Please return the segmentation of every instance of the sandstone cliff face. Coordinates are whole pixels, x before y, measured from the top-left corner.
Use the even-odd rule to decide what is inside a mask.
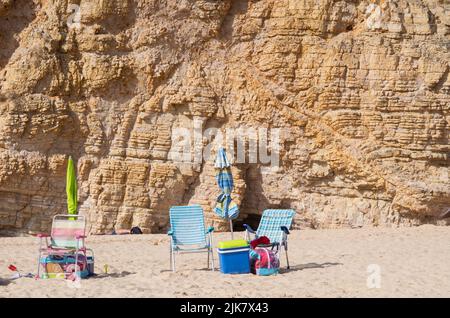
[[[195,123],[204,129],[214,127],[224,131],[228,128],[251,127],[282,128],[279,170],[267,170],[262,163],[241,163],[233,166],[236,187],[234,197],[241,207],[239,222],[253,222],[263,209],[272,207],[293,208],[297,212],[295,227],[305,228],[409,225],[438,222],[438,217],[450,207],[449,159],[450,89],[450,2],[446,0],[222,0],[0,0],[0,232],[47,231],[52,215],[65,211],[65,167],[68,154],[77,159],[80,212],[88,216],[91,233],[106,233],[115,228],[139,226],[146,232],[162,232],[168,227],[168,206],[199,203],[204,207],[208,221],[223,229],[224,223],[215,217],[211,209],[218,194],[212,160],[179,163],[170,154],[176,151],[172,136],[174,129],[181,127],[193,129]]]

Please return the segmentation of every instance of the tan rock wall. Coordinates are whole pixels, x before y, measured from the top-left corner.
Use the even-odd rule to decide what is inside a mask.
[[[69,154],[77,160],[78,169],[80,212],[89,216],[90,233],[107,233],[115,229],[138,225],[146,232],[166,231],[168,223],[168,209],[171,205],[200,203],[204,208],[209,222],[223,229],[225,224],[214,216],[212,209],[218,192],[212,160],[184,164],[173,160],[180,151],[174,143],[174,129],[185,128],[193,133],[195,122],[203,129],[217,128],[223,132],[230,128],[248,127],[282,129],[279,170],[269,170],[261,163],[240,163],[233,167],[236,186],[234,197],[241,207],[241,214],[236,223],[254,223],[263,209],[271,207],[293,208],[297,211],[296,227],[328,227],[391,226],[449,222],[438,217],[450,207],[449,157],[450,67],[450,2],[446,0],[222,0],[138,0],[116,1],[66,0],[0,0],[0,233],[33,232],[47,230],[52,215],[65,212],[65,163]]]

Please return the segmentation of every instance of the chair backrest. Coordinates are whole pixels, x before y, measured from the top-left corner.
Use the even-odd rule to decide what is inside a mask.
[[[77,241],[76,236],[85,236],[86,222],[85,217],[80,215],[56,215],[53,219],[51,234],[52,245],[57,247],[76,248],[77,246]]]
[[[268,209],[263,212],[261,220],[256,233],[258,237],[265,236],[269,238],[272,243],[281,243],[283,238],[283,231],[281,230],[281,226],[285,226],[289,229],[292,223],[293,218],[295,214],[295,211],[291,209]]]
[[[171,207],[169,212],[170,216],[170,225],[173,233],[172,235],[175,245],[198,245],[205,246],[206,242],[205,225],[204,220],[203,209],[198,205],[194,205],[190,206],[177,206]]]

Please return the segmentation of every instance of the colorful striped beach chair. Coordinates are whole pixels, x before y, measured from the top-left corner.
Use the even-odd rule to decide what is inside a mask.
[[[75,260],[74,264],[78,264],[79,256],[82,255],[82,261],[84,264],[84,268],[87,268],[87,250],[85,246],[85,239],[86,221],[84,216],[78,215],[57,215],[53,217],[51,235],[43,234],[36,235],[40,238],[37,278],[40,278],[41,262],[43,257],[54,256],[73,256]],[[78,270],[78,266],[74,266],[75,272],[75,276],[79,275]],[[44,266],[44,270],[47,272],[46,266]]]
[[[246,231],[246,238],[249,242],[251,234],[254,234],[255,238],[265,236],[269,238],[271,243],[270,246],[278,251],[280,247],[284,247],[286,256],[287,266],[288,270],[290,268],[289,264],[288,253],[288,241],[287,243],[288,234],[290,234],[289,230],[292,223],[293,218],[295,214],[295,211],[290,209],[286,210],[280,209],[268,209],[263,212],[261,220],[257,230],[255,232],[248,224],[244,224]]]
[[[203,209],[198,205],[191,206],[177,206],[171,207],[169,212],[170,218],[170,229],[168,234],[171,238],[170,247],[170,259],[172,271],[175,271],[175,255],[178,253],[184,253],[207,252],[208,256],[207,265],[209,269],[211,261],[212,270],[214,271],[214,265],[212,233],[214,230],[213,226],[205,230],[205,227]]]

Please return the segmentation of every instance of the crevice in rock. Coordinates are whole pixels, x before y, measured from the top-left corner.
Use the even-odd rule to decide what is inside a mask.
[[[444,87],[444,85],[448,80],[449,75],[450,71],[450,67],[448,65],[437,83],[430,89],[438,94]],[[446,89],[450,90],[450,86]]]
[[[29,24],[32,21],[36,18],[36,11],[37,7],[34,1],[24,0],[16,0],[12,2],[11,7],[5,8],[5,12],[0,16],[0,41],[1,45],[0,56],[0,69],[6,66],[10,58],[16,49],[19,47],[19,43],[16,38]]]
[[[245,169],[244,180],[246,185],[246,189],[240,208],[241,214],[243,219],[248,219],[253,220],[258,218],[256,217],[261,215],[263,210],[267,208],[270,204],[268,199],[266,198],[262,184],[263,183],[261,171],[259,166],[255,164],[251,164]]]
[[[232,41],[234,31],[233,26],[235,20],[238,15],[244,14],[248,11],[249,5],[249,0],[240,0],[236,1],[231,1],[231,6],[227,14],[223,20],[220,30],[219,37],[223,40],[228,41]]]

